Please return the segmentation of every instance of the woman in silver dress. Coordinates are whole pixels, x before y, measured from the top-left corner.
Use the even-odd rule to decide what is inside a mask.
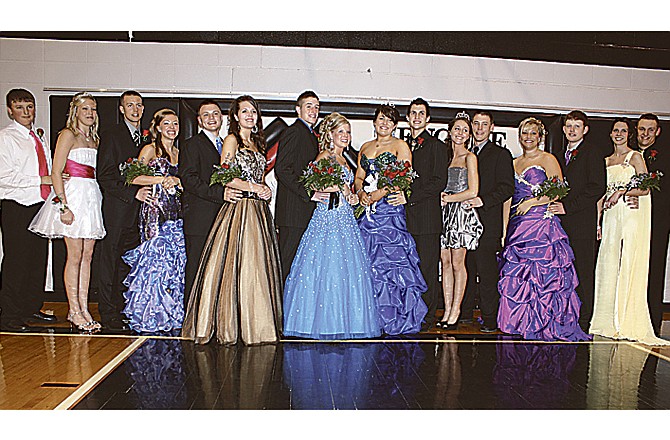
[[[479,185],[477,157],[467,149],[472,131],[469,116],[464,112],[459,114],[449,125],[449,139],[453,152],[453,157],[448,169],[448,178],[447,185],[441,196],[443,216],[443,232],[441,238],[442,283],[445,307],[442,319],[436,325],[446,330],[455,330],[460,312],[460,306],[463,299],[467,280],[467,272],[465,262],[466,252],[477,248],[479,238],[484,230],[475,210],[465,210],[460,203],[477,196]]]

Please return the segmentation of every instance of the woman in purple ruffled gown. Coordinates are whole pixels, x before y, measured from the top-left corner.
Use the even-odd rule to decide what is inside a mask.
[[[498,317],[498,326],[502,332],[520,335],[526,339],[552,341],[558,340],[575,341],[591,339],[579,326],[578,321],[581,303],[575,291],[578,281],[573,263],[574,255],[559,219],[547,210],[547,206],[552,200],[545,196],[538,198],[533,196],[532,189],[550,177],[557,176],[562,179],[560,167],[554,156],[538,148],[546,133],[542,122],[534,118],[527,118],[519,125],[519,140],[524,154],[514,160],[515,178],[515,190],[512,198],[511,217],[508,224],[504,247],[500,259],[500,277],[498,289],[501,296]]]
[[[377,187],[377,182],[380,171],[388,164],[396,160],[411,161],[411,151],[405,142],[392,136],[399,119],[399,114],[395,107],[381,104],[375,112],[374,123],[376,138],[362,145],[359,153],[355,184],[361,203],[366,208],[366,212],[358,221],[364,243],[372,264],[372,281],[384,333],[391,335],[417,333],[420,329],[427,312],[427,307],[421,296],[428,289],[419,268],[419,259],[414,238],[407,232],[404,208],[405,198],[403,192],[391,193],[386,189]]]
[[[172,109],[162,109],[155,113],[150,128],[154,142],[141,149],[139,161],[154,168],[155,176],[137,176],[132,183],[138,185],[152,185],[153,196],[141,205],[139,223],[141,244],[124,255],[122,260],[132,268],[123,283],[129,288],[124,294],[126,305],[123,311],[130,321],[129,325],[135,332],[168,332],[181,328],[184,316],[184,283],[186,256],[181,213],[180,191],[181,183],[177,175],[178,149],[174,144],[179,132],[179,124],[177,114]]]

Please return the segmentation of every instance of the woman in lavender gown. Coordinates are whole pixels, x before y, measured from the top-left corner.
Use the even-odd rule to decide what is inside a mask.
[[[581,303],[575,291],[578,281],[573,263],[574,255],[559,219],[547,210],[547,206],[552,200],[545,196],[539,198],[533,197],[532,190],[548,178],[555,176],[562,179],[560,167],[554,156],[539,149],[546,133],[542,122],[535,118],[527,118],[519,125],[519,140],[524,154],[514,160],[515,178],[515,190],[512,198],[511,217],[508,224],[504,247],[500,259],[500,277],[498,289],[501,296],[498,317],[498,327],[505,333],[520,335],[526,339],[552,341],[558,340],[575,341],[591,339],[579,326],[578,321]]]
[[[384,333],[391,335],[414,333],[420,332],[422,322],[427,314],[427,307],[421,296],[428,288],[419,269],[419,259],[414,238],[407,232],[404,208],[405,198],[403,192],[391,193],[386,188],[377,188],[377,181],[381,170],[388,164],[396,160],[412,162],[411,150],[405,142],[392,136],[400,116],[398,111],[390,105],[379,105],[374,116],[374,124],[376,138],[362,145],[359,153],[355,184],[361,203],[368,211],[359,218],[359,225],[364,243],[372,264],[372,280]]]
[[[129,288],[124,294],[126,305],[123,311],[130,321],[129,326],[137,332],[168,332],[181,328],[184,315],[184,280],[186,257],[181,213],[180,192],[181,184],[177,174],[178,149],[174,144],[179,132],[178,117],[174,111],[166,108],[156,112],[151,122],[150,131],[154,141],[143,148],[139,156],[139,161],[148,165],[154,169],[156,176],[137,176],[132,183],[138,185],[152,185],[153,196],[141,205],[139,223],[141,244],[124,255],[123,260],[132,268],[123,283]]]

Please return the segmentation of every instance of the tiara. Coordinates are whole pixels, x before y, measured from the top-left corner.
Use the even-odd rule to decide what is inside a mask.
[[[388,100],[385,104],[384,102],[384,105],[394,108],[395,108],[395,105],[389,101]]]
[[[465,119],[469,121],[470,119],[470,117],[468,113],[464,111],[462,111],[456,114],[456,118],[461,118]]]

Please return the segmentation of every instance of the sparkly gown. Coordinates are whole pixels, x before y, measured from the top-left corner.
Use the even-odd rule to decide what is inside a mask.
[[[589,332],[594,334],[616,339],[628,339],[651,345],[670,345],[670,341],[655,337],[648,310],[647,291],[651,227],[651,194],[639,197],[639,209],[631,209],[621,200],[611,208],[603,212],[602,223],[602,238],[596,266],[594,311]],[[624,158],[624,163],[607,167],[607,188],[606,197],[610,196],[618,186],[625,186],[635,173],[635,168],[628,163],[633,154],[640,154],[632,151]]]
[[[477,250],[479,239],[483,232],[483,226],[480,221],[475,209],[463,209],[461,202],[451,202],[442,207],[443,230],[441,237],[441,248],[465,248],[468,250]],[[467,168],[463,167],[450,167],[448,170],[448,178],[447,185],[444,191],[449,194],[454,194],[459,193],[468,189],[468,177]]]
[[[533,206],[525,215],[513,215],[509,220],[504,247],[499,259],[501,269],[498,289],[501,296],[498,317],[498,327],[505,333],[522,335],[525,339],[551,341],[561,340],[576,341],[591,339],[579,326],[578,321],[581,303],[575,291],[578,281],[573,262],[574,255],[559,219],[547,211],[547,205]],[[512,199],[511,214],[515,213],[516,206],[524,200],[533,197],[532,188],[547,179],[546,171],[540,166],[534,165],[527,168],[520,174],[515,174],[515,189]]]
[[[245,193],[246,197],[234,204],[224,203],[215,220],[204,247],[190,297],[183,328],[183,336],[200,344],[207,344],[215,334],[218,342],[222,344],[234,344],[240,341],[246,344],[274,343],[278,341],[282,323],[281,301],[282,293],[282,282],[278,244],[273,221],[267,202],[252,194]],[[243,180],[263,183],[266,160],[262,154],[240,146],[234,158],[241,168]]]
[[[428,289],[419,268],[419,259],[414,238],[407,232],[404,206],[391,206],[384,197],[371,209],[359,218],[358,223],[364,243],[372,265],[372,283],[377,298],[378,308],[384,332],[390,335],[416,333],[420,331],[421,325],[427,313],[427,307],[421,296]],[[377,158],[369,159],[363,154],[360,163],[366,173],[365,188],[368,192],[377,189],[378,174],[385,165],[397,159],[391,152],[383,152]]]
[[[55,196],[53,187],[49,196],[27,229],[46,238],[53,238],[103,239],[106,233],[103,222],[101,207],[102,195],[95,177],[95,172],[97,149],[85,147],[70,149],[63,173],[70,175],[70,179],[64,181],[64,190],[68,206],[74,216],[74,222],[70,225],[64,224],[60,219],[60,204],[51,203]]]
[[[157,202],[153,204],[143,203],[140,209],[139,219],[140,245],[134,249],[129,250],[123,257],[124,262],[130,266],[130,271],[123,283],[128,289],[124,294],[126,305],[123,311],[130,321],[129,326],[137,332],[165,332],[181,328],[184,316],[184,282],[186,258],[180,197],[176,191],[168,191],[159,184],[153,184],[153,192]],[[157,175],[173,176],[177,175],[177,166],[171,164],[167,158],[160,157],[150,161],[149,165],[155,168]]]
[[[329,210],[327,204],[319,203],[302,238],[285,285],[284,308],[284,335],[317,339],[345,339],[375,337],[381,334],[374,289],[372,285],[370,263],[351,207],[341,195],[339,205]],[[352,171],[345,167],[345,172],[350,185],[353,179]]]

